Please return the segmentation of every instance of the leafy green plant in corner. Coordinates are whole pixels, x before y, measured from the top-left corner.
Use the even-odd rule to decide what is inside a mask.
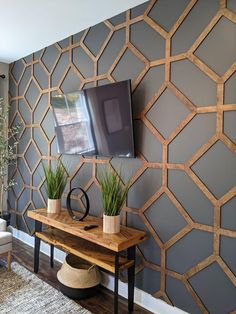
[[[59,159],[57,162],[56,168],[51,165],[47,166],[43,164],[42,164],[45,176],[45,188],[49,199],[59,199],[61,198],[67,182],[68,175],[66,170],[63,164]]]
[[[126,185],[123,185],[120,172],[119,174],[113,171],[111,170],[113,169],[108,169],[106,172],[101,175],[100,176],[100,181],[102,193],[102,201],[104,212],[105,215],[110,216],[115,216],[120,214],[122,208],[126,198],[129,188],[130,184],[129,180]]]
[[[8,119],[9,107],[6,106],[2,98],[0,98],[0,215],[3,216],[4,207],[5,203],[5,199],[4,198],[8,190],[18,183],[13,179],[8,179],[8,167],[16,164],[17,159],[17,155],[16,148],[17,150],[18,141],[17,137],[22,125],[19,122],[11,126],[8,125]]]

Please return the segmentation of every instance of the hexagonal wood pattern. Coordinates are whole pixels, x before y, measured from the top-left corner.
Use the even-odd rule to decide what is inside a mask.
[[[153,140],[162,153],[156,160],[154,156],[150,157],[142,143],[137,145],[137,157],[131,180],[131,187],[137,195],[136,184],[155,171],[161,179],[157,187],[140,206],[130,206],[128,201],[123,210],[123,223],[131,216],[138,216],[142,224],[143,228],[149,232],[160,252],[159,262],[153,262],[146,257],[141,246],[139,252],[141,261],[137,268],[137,273],[141,273],[145,268],[160,274],[160,282],[152,295],[178,306],[168,289],[168,278],[180,281],[193,302],[201,313],[212,312],[212,305],[205,302],[204,297],[194,284],[195,277],[203,271],[216,264],[232,287],[236,287],[236,278],[231,264],[225,261],[220,253],[222,237],[236,240],[236,229],[225,226],[222,220],[222,208],[235,200],[236,192],[235,179],[226,183],[227,189],[223,194],[209,184],[204,172],[204,157],[210,165],[210,158],[216,158],[218,149],[222,149],[225,158],[222,162],[231,164],[232,157],[236,154],[235,138],[227,130],[227,126],[224,120],[228,113],[235,115],[236,107],[235,99],[227,92],[228,86],[233,85],[236,68],[236,61],[222,55],[217,56],[227,63],[227,69],[214,65],[214,60],[204,58],[221,22],[228,29],[235,29],[236,15],[227,5],[226,0],[218,1],[216,12],[208,13],[210,17],[198,32],[187,39],[187,21],[196,18],[196,8],[204,1],[190,0],[185,5],[171,25],[166,25],[157,13],[156,6],[162,2],[152,0],[146,4],[68,38],[10,65],[10,125],[20,121],[23,125],[19,140],[17,169],[10,169],[10,175],[19,183],[9,194],[9,206],[15,215],[14,225],[30,234],[34,233],[33,226],[26,216],[27,210],[45,206],[46,199],[43,187],[44,181],[40,167],[41,161],[49,163],[60,157],[55,153],[55,139],[50,108],[50,95],[98,85],[132,77],[132,87],[135,113],[134,120],[141,125],[146,134],[145,141]],[[195,230],[208,235],[213,239],[211,252],[182,273],[167,267],[168,261],[172,249]],[[172,170],[180,172],[193,184],[213,208],[212,223],[197,220],[169,186],[169,176]],[[178,145],[178,138],[186,133],[193,137],[191,126],[202,117],[214,117],[215,128],[206,140],[199,142],[198,147],[184,160],[173,162],[172,149]],[[88,191],[99,191],[98,168],[109,165],[116,169],[113,159],[74,157],[70,171],[69,185],[82,175],[82,171],[89,172],[88,178],[83,175],[83,188]],[[156,210],[156,223],[164,211],[157,206],[166,203],[171,215],[174,210],[180,227],[168,235],[153,221],[152,212]],[[172,53],[172,49],[177,52],[176,40],[183,28],[186,33],[186,40],[192,41],[184,52]],[[171,118],[172,106],[167,111],[166,100],[170,93],[179,114]],[[205,100],[208,90],[199,91],[198,86],[202,81],[212,93],[211,100]],[[157,114],[160,109],[168,120],[168,129]],[[188,93],[188,83],[191,79],[198,93]],[[155,87],[148,91],[151,80],[155,80]],[[179,65],[188,72],[181,72],[176,76]],[[84,206],[80,197],[74,196],[80,206]],[[122,161],[126,165],[129,169],[130,161]],[[154,42],[148,42],[149,33]],[[123,74],[128,67],[128,74]],[[216,173],[220,167],[213,169]],[[139,34],[144,31],[140,39]],[[152,47],[156,43],[156,50]],[[235,42],[235,38],[229,39]]]

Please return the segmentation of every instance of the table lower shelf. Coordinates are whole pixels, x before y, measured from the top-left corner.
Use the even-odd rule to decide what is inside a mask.
[[[87,261],[111,272],[115,274],[115,253],[110,250],[97,245],[81,238],[72,235],[63,231],[56,229],[52,229],[50,228],[46,230],[41,232],[36,232],[36,236],[42,240],[57,247],[62,249],[62,250],[75,255]],[[119,256],[119,270],[131,267],[134,263],[134,261],[130,260],[123,256]]]

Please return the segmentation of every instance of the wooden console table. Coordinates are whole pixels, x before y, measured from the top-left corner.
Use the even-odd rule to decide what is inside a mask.
[[[123,226],[121,226],[121,230],[119,234],[109,234],[103,233],[102,223],[102,219],[88,215],[82,222],[72,220],[66,210],[62,210],[60,214],[48,214],[45,209],[38,209],[27,212],[29,217],[35,220],[35,235],[34,258],[34,272],[38,273],[39,263],[40,241],[43,240],[51,245],[51,267],[53,267],[53,251],[54,245],[65,251],[73,254],[87,261],[111,272],[114,273],[114,313],[118,314],[118,288],[119,270],[128,268],[128,308],[129,312],[133,312],[134,296],[135,268],[135,257],[136,245],[147,239],[145,232]],[[99,227],[86,231],[83,229],[84,225],[97,224]],[[52,227],[42,231],[42,224]],[[126,249],[128,251],[126,256],[119,254]]]

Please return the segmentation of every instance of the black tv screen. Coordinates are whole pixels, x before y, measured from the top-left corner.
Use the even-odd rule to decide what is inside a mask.
[[[51,100],[54,115],[55,129],[58,147],[58,153],[63,154],[79,154],[93,156],[93,155],[102,156],[135,157],[134,148],[131,97],[130,79],[128,80],[75,92],[53,96]]]

